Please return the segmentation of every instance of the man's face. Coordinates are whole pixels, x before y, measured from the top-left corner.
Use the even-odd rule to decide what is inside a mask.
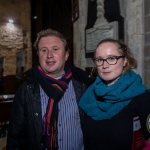
[[[64,44],[60,38],[53,36],[48,36],[46,37],[42,37],[39,42],[38,47],[39,62],[41,67],[45,73],[49,76],[53,78],[56,78],[61,76],[64,70],[64,66],[69,56],[69,54],[66,50],[65,52]]]

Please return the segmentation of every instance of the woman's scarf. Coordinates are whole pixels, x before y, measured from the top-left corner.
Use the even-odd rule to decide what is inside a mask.
[[[141,94],[145,92],[147,87],[142,84],[142,80],[140,76],[134,72],[132,71],[130,71],[125,74],[122,74],[116,83],[112,85],[108,86],[102,81],[100,77],[97,77],[95,81],[86,91],[82,97],[79,103],[79,106],[84,110],[86,114],[90,116],[95,120],[100,120],[109,119],[120,112],[126,105],[128,105],[132,98]]]
[[[39,65],[38,70],[38,79],[41,86],[45,93],[48,95],[49,99],[49,100],[46,112],[44,119],[43,139],[44,144],[47,149],[50,150],[54,150],[56,149],[58,145],[57,140],[57,128],[58,110],[58,103],[61,99],[64,93],[68,87],[69,82],[72,76],[72,73],[70,68],[69,67],[65,67],[65,74],[61,79],[57,80],[46,75],[46,74]]]

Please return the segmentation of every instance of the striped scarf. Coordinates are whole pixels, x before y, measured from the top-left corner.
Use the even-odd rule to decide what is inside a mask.
[[[46,112],[44,119],[43,139],[44,146],[49,150],[54,150],[58,149],[57,136],[57,129],[58,111],[58,103],[61,99],[64,93],[68,87],[68,84],[72,76],[72,72],[70,68],[67,67],[69,66],[65,66],[65,74],[61,79],[57,80],[46,75],[45,73],[39,65],[38,70],[38,79],[41,86],[45,93],[48,95],[49,99],[49,100]]]

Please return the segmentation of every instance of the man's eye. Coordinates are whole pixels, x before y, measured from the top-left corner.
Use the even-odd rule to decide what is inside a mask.
[[[53,48],[54,51],[57,51],[59,49],[57,48]]]
[[[43,52],[44,52],[48,51],[45,49],[40,50]]]

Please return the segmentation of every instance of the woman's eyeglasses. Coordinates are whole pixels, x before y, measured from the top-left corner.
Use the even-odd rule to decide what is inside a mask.
[[[97,66],[102,66],[105,60],[109,65],[115,65],[117,63],[118,59],[125,57],[126,56],[112,56],[105,59],[99,58],[97,58],[93,59],[94,64]]]

